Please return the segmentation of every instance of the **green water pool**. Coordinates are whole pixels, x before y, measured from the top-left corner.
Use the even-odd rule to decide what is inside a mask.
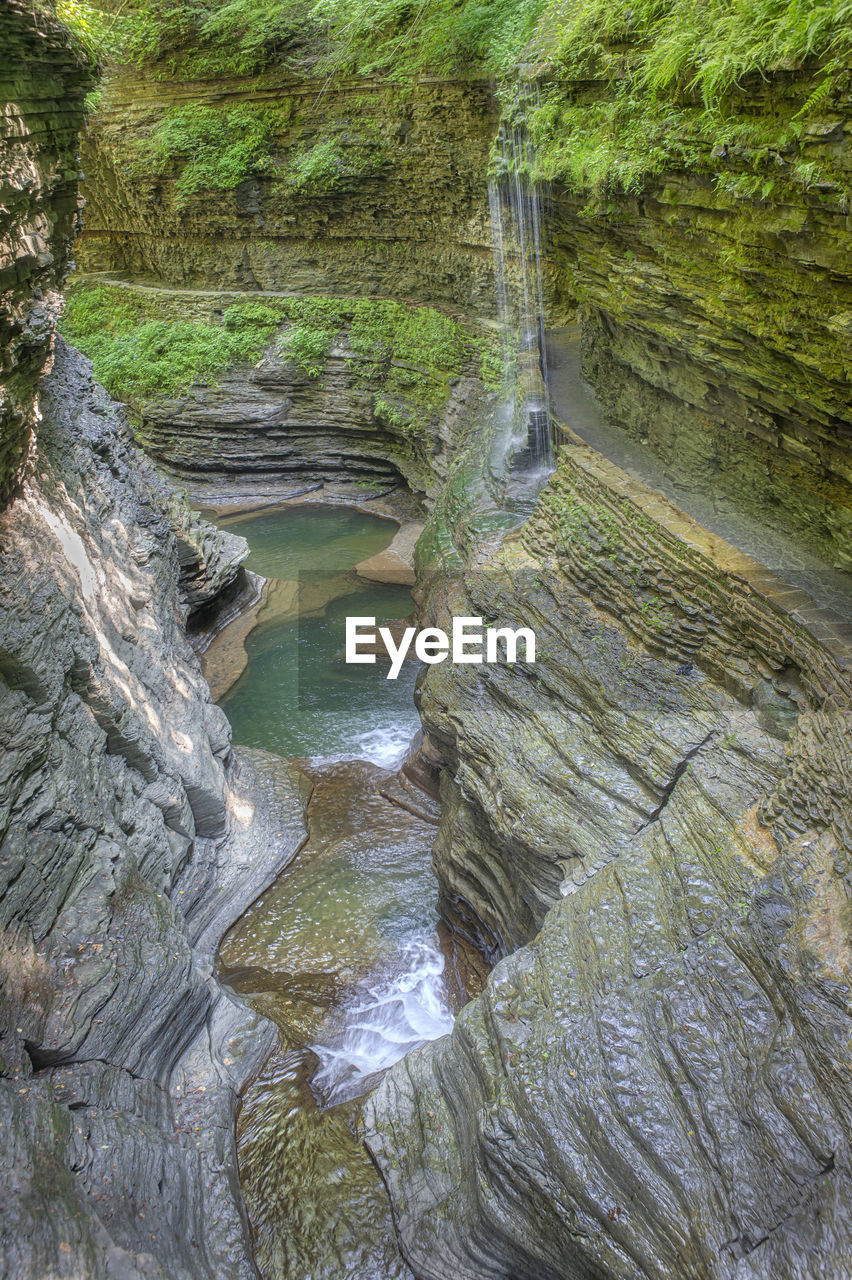
[[[398,762],[419,725],[413,699],[417,665],[407,663],[395,681],[386,679],[386,665],[347,665],[343,660],[346,616],[376,617],[378,624],[408,615],[413,605],[406,587],[364,581],[354,571],[355,565],[386,547],[394,533],[394,523],[351,507],[298,505],[260,509],[217,519],[219,526],[246,537],[252,549],[246,567],[271,580],[267,602],[246,642],[247,668],[221,701],[237,744],[265,749],[284,756],[320,758],[362,758],[387,767]]]

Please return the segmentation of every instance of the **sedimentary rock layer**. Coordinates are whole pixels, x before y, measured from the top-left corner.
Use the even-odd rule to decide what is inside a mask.
[[[736,98],[757,132],[780,131],[783,120],[799,142],[777,151],[767,142],[728,147],[724,122],[713,136],[673,120],[671,134],[696,156],[693,170],[677,169],[646,182],[639,193],[614,193],[591,212],[586,195],[555,186],[548,227],[551,294],[557,311],[578,301],[585,315],[584,369],[609,417],[669,465],[673,473],[770,522],[800,534],[838,566],[849,569],[852,551],[852,436],[849,347],[852,319],[848,194],[851,173],[849,97],[839,94],[809,106],[813,84],[808,74],[778,74],[765,82],[751,82]],[[792,161],[808,170],[832,172],[837,184],[795,182]],[[771,194],[741,194],[736,182],[754,183],[762,171]],[[610,85],[585,86],[579,92],[609,102]]]
[[[187,606],[179,597],[180,559],[172,526],[176,498],[134,448],[105,393],[91,383],[87,361],[60,345],[52,375],[42,387],[37,469],[3,515],[0,578],[0,686],[3,805],[0,816],[0,863],[3,945],[0,1020],[4,1251],[9,1276],[216,1277],[253,1277],[235,1168],[233,1118],[237,1092],[269,1043],[269,1032],[211,977],[219,936],[294,851],[303,836],[299,775],[255,752],[232,759],[228,723],[211,700],[183,630]],[[207,584],[222,581],[231,546],[209,535]]]
[[[0,96],[5,105],[0,127],[4,155],[0,185],[3,242],[0,248],[0,505],[5,501],[20,477],[36,424],[35,385],[49,356],[51,336],[77,216],[77,135],[82,122],[82,99],[93,78],[65,31],[42,12],[38,17],[26,0],[8,0],[0,14],[0,35],[4,52],[0,73]]]
[[[485,615],[491,622],[534,625],[539,637],[537,665],[431,671],[420,694],[431,756],[443,760],[444,813],[435,856],[446,911],[458,929],[500,957],[482,996],[464,1009],[451,1036],[411,1055],[390,1072],[373,1101],[368,1140],[389,1186],[406,1257],[423,1280],[583,1277],[800,1277],[849,1273],[852,1208],[849,1193],[850,880],[849,636],[785,600],[777,583],[585,450],[569,451],[521,537],[488,555],[434,608]]]
[[[492,312],[493,295],[486,175],[488,150],[494,127],[494,106],[488,84],[424,80],[411,88],[361,79],[346,83],[337,79],[300,81],[282,72],[240,80],[179,83],[155,78],[157,67],[151,73],[129,70],[110,79],[96,121],[84,143],[86,214],[76,257],[86,271],[111,271],[124,278],[193,286],[280,289],[295,293],[382,296],[440,303]],[[159,121],[187,104],[270,111],[274,129],[273,162],[266,171],[253,173],[235,190],[182,195],[175,185],[187,156],[179,157],[157,174],[144,144]],[[319,182],[296,190],[286,176],[293,159],[320,140],[332,140],[356,159],[363,171],[324,186]]]

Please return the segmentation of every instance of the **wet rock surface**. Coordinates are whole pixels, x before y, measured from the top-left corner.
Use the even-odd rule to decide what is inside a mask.
[[[172,526],[174,495],[131,445],[114,406],[90,380],[87,362],[60,345],[51,379],[43,386],[37,471],[2,517],[2,608],[0,612],[0,701],[2,705],[2,990],[0,1026],[5,1273],[15,1277],[92,1276],[128,1277],[253,1276],[236,1175],[233,1123],[237,1092],[269,1047],[269,1032],[212,977],[214,950],[222,933],[295,850],[303,837],[300,775],[257,752],[232,756],[228,724],[210,698],[183,630],[187,606],[179,596],[180,558]],[[228,547],[218,542],[210,581],[223,579]]]
[[[538,664],[430,671],[420,694],[430,756],[442,762],[443,812],[435,852],[444,910],[458,932],[499,958],[481,997],[464,1008],[451,1035],[417,1051],[391,1070],[367,1109],[367,1140],[388,1185],[406,1259],[418,1276],[544,1280],[568,1277],[844,1277],[850,1266],[849,1127],[849,813],[849,677],[841,645],[832,653],[727,564],[687,553],[689,527],[667,541],[666,531],[581,452],[567,457],[520,536],[487,553],[431,607],[536,629]]]
[[[435,829],[413,810],[414,785],[406,805],[399,804],[391,789],[398,776],[361,760],[307,767],[314,785],[308,809],[309,836],[297,859],[230,931],[221,946],[221,979],[245,994],[252,1007],[276,1023],[281,1043],[244,1095],[237,1126],[241,1178],[256,1245],[256,1261],[266,1280],[280,1280],[295,1275],[316,1280],[410,1280],[412,1274],[398,1251],[387,1195],[361,1140],[362,1096],[323,1107],[322,1091],[310,1082],[317,1072],[317,1041],[329,1039],[355,993],[407,964],[403,953],[393,958],[400,938],[418,926],[420,915],[433,916],[428,856]],[[360,1095],[376,1081],[364,1077],[353,1091]],[[395,1033],[412,1035],[412,1027],[399,1024]]]

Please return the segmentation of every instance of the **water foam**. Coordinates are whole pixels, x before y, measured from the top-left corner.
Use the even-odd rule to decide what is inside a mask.
[[[375,1078],[414,1048],[448,1033],[452,1029],[453,1018],[445,999],[443,979],[444,959],[431,936],[422,935],[411,939],[401,947],[399,959],[401,971],[382,981],[365,980],[356,989],[351,1000],[341,1010],[346,1025],[326,1042],[311,1046],[320,1064],[311,1082],[311,1087],[321,1106],[326,1107],[358,1097],[375,1083]]]
[[[349,749],[335,754],[315,758],[317,763],[327,763],[342,762],[358,759],[367,761],[385,769],[397,769],[404,762],[420,724],[413,722],[392,724],[365,730],[353,738]]]

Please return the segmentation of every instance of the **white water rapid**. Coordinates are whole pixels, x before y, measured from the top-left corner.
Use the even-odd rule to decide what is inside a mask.
[[[378,1074],[391,1066],[411,1050],[451,1031],[453,1018],[446,1004],[443,980],[444,958],[435,944],[433,933],[424,933],[412,938],[400,947],[398,972],[379,981],[367,979],[356,987],[351,998],[341,1009],[342,1028],[327,1039],[311,1046],[319,1059],[319,1066],[311,1081],[312,1090],[322,1106],[329,1106],[359,1096],[373,1084]]]

